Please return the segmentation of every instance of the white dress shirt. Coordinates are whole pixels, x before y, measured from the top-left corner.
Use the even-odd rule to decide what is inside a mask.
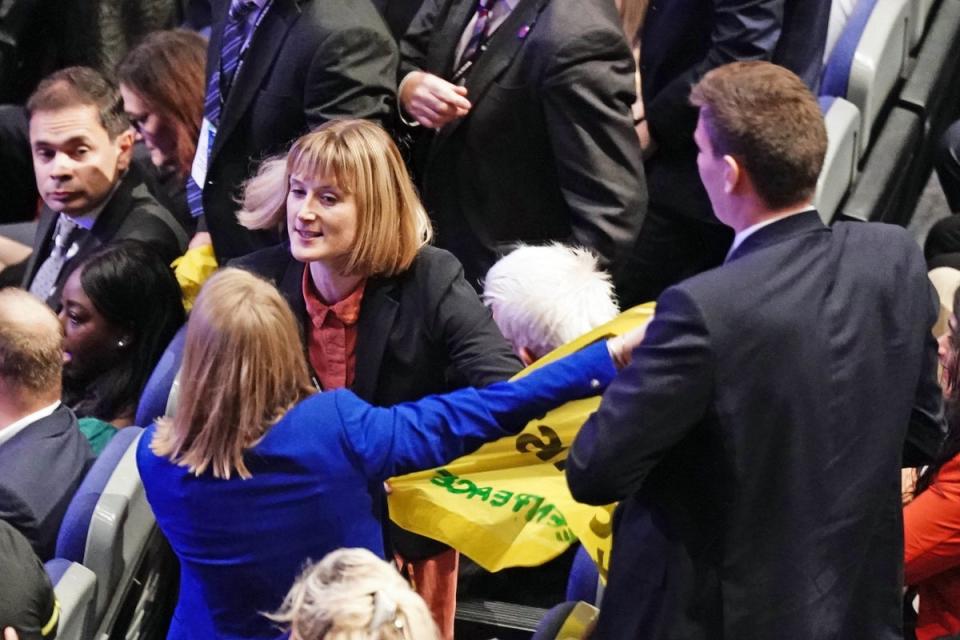
[[[2,446],[20,432],[32,424],[51,415],[61,405],[59,400],[52,404],[26,416],[0,429],[0,446]]]

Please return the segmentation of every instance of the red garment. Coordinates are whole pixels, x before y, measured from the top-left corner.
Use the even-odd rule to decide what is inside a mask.
[[[440,632],[443,640],[453,640],[456,608],[457,585],[459,561],[459,552],[454,549],[448,549],[431,557],[420,560],[406,560],[398,553],[393,553],[399,568],[410,580],[414,589],[425,601]]]
[[[309,360],[323,389],[328,390],[351,386],[355,377],[357,330],[357,322],[366,281],[361,281],[357,288],[344,299],[332,305],[327,305],[320,297],[310,276],[310,270],[305,268],[302,287],[303,295],[310,322],[308,327],[307,346]]]
[[[931,640],[960,632],[960,455],[942,466],[933,483],[904,508],[905,568],[906,584],[917,586],[920,600],[916,634],[918,640]]]

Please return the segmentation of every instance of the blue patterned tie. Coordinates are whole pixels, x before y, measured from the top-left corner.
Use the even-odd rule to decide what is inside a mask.
[[[245,23],[251,12],[257,8],[257,4],[252,0],[232,0],[223,33],[219,68],[215,69],[211,74],[206,93],[204,105],[204,116],[214,128],[218,128],[221,109],[240,61],[240,56],[246,36]],[[196,217],[203,214],[202,187],[196,183],[192,176],[188,176],[186,187],[188,205],[192,215]],[[212,151],[213,139],[206,141],[208,154]]]

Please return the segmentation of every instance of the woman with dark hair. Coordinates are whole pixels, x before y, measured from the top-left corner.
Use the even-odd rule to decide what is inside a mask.
[[[126,113],[147,148],[156,171],[151,173],[156,179],[154,194],[191,233],[195,224],[187,206],[184,184],[191,167],[202,120],[205,85],[206,42],[198,33],[183,30],[153,32],[126,55],[117,68],[117,77]]]
[[[947,332],[939,338],[939,353],[942,370],[942,382],[948,421],[948,433],[937,460],[923,471],[918,480],[914,499],[904,508],[905,583],[916,588],[919,598],[919,608],[916,630],[917,640],[931,640],[960,632],[960,322],[960,288],[954,295],[952,314],[949,319]]]
[[[64,286],[60,316],[65,335],[64,402],[74,410],[80,418],[95,418],[114,427],[122,427],[132,424],[140,394],[151,372],[170,340],[185,320],[180,290],[171,270],[161,257],[148,246],[136,241],[126,241],[104,248],[92,255],[73,271]],[[91,441],[96,453],[114,433],[111,428],[99,424]]]

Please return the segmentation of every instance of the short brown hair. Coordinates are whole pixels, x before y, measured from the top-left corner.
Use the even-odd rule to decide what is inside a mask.
[[[56,111],[79,106],[92,106],[98,110],[100,123],[107,132],[111,140],[130,128],[130,124],[123,110],[122,99],[117,87],[101,73],[89,67],[74,66],[59,70],[43,79],[28,100],[26,106],[28,117],[32,118],[34,113]]]
[[[195,154],[203,113],[205,86],[206,40],[195,32],[179,29],[154,32],[128,53],[117,67],[117,81],[136,93],[148,107],[171,126],[176,133],[176,154],[177,168],[184,177],[188,174]]]
[[[25,291],[12,288],[0,289],[0,379],[5,387],[21,389],[30,393],[60,395],[63,358],[63,336],[61,324],[50,308]]]
[[[358,214],[356,239],[344,272],[366,276],[391,276],[408,269],[419,251],[432,238],[432,227],[411,180],[399,151],[391,138],[379,125],[363,120],[334,120],[297,140],[289,151],[282,177],[275,164],[269,164],[246,184],[242,210],[237,215],[241,225],[253,229],[275,228],[282,224],[286,215],[285,200],[291,174],[310,176],[332,176],[340,188],[354,197]],[[274,197],[264,197],[264,193],[273,193]]]
[[[214,477],[228,479],[235,473],[244,479],[252,476],[244,462],[244,451],[253,445],[296,403],[314,391],[303,354],[298,326],[292,311],[278,291],[269,283],[241,270],[229,268],[217,273],[205,283],[190,314],[184,348],[180,402],[174,418],[158,420],[156,433],[150,445],[152,451],[200,475],[210,468]]]
[[[751,61],[730,63],[710,71],[692,89],[690,100],[693,105],[700,108],[708,136],[716,154],[734,156],[746,169],[758,194],[771,209],[778,209],[801,203],[813,196],[826,151],[827,143],[825,125],[816,99],[800,78],[785,68],[768,62]]]

